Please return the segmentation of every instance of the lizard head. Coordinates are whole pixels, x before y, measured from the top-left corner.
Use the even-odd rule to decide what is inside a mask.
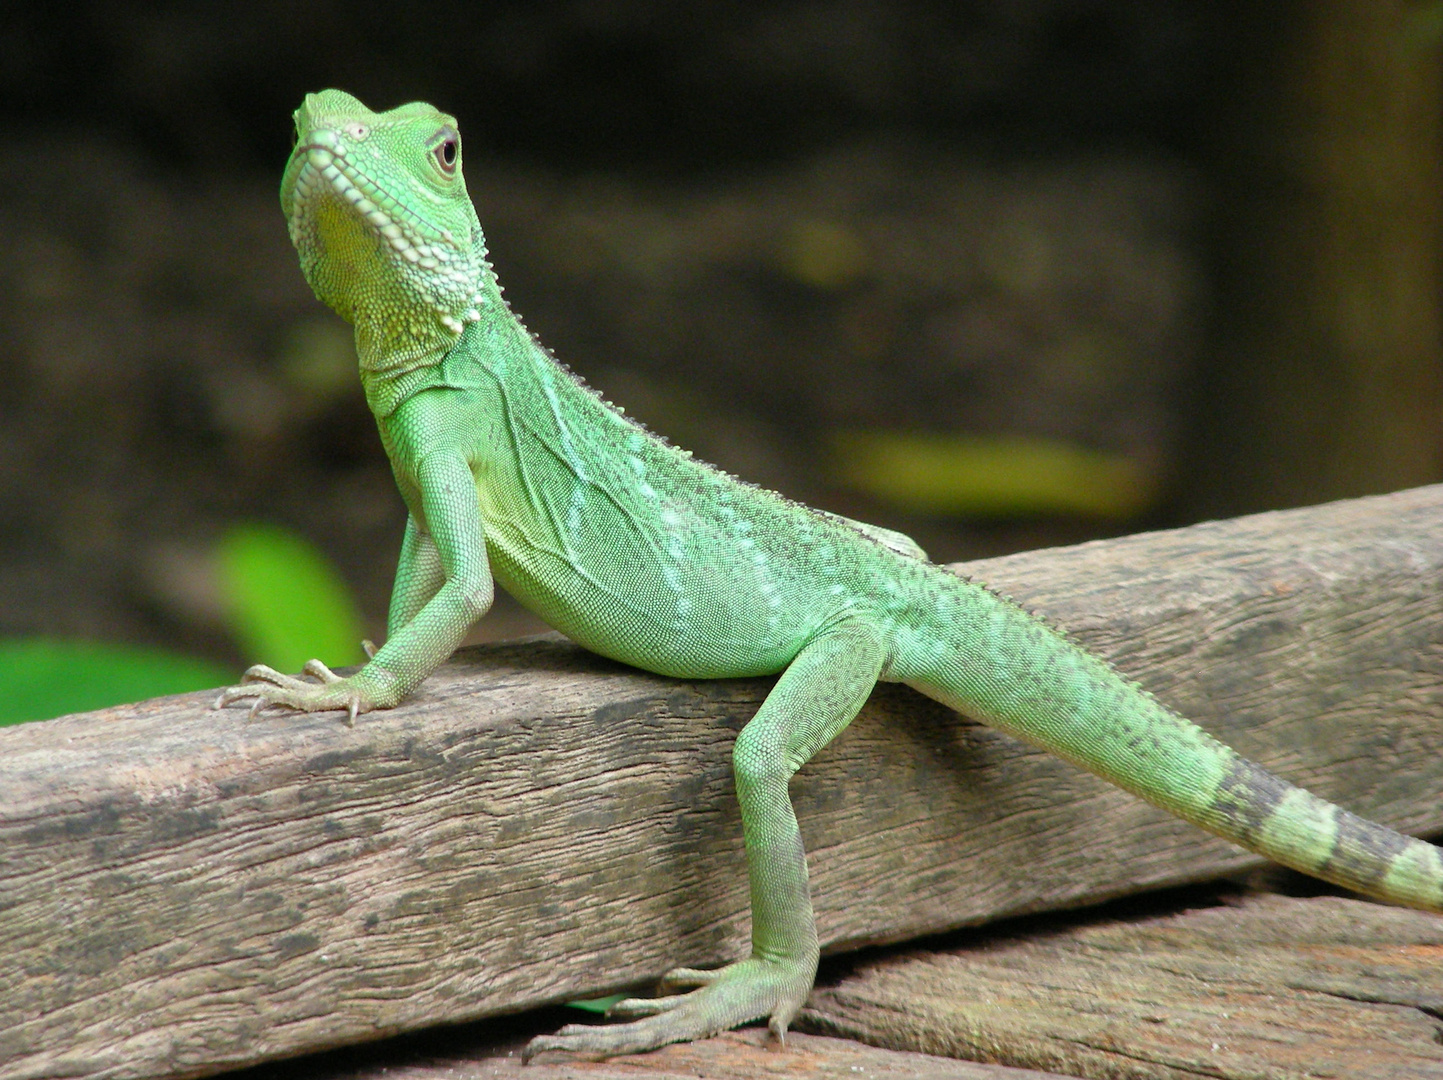
[[[378,370],[407,369],[438,360],[454,343],[468,322],[478,321],[487,267],[482,233],[463,181],[460,140],[455,119],[424,103],[411,103],[383,113],[372,112],[353,96],[335,89],[309,95],[295,114],[296,140],[282,182],[281,202],[304,275],[319,299],[355,325],[362,366]]]

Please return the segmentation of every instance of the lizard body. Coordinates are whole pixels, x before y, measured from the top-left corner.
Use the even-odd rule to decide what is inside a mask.
[[[339,90],[310,95],[295,115],[298,140],[285,172],[281,199],[305,275],[319,298],[354,323],[363,384],[409,515],[383,646],[357,673],[341,679],[316,660],[297,678],[257,665],[217,703],[356,713],[394,706],[445,659],[492,602],[493,576],[553,626],[593,651],[661,674],[688,678],[781,675],[736,742],[734,762],[751,886],[752,956],[713,973],[679,968],[667,980],[695,991],[617,1006],[632,1022],[603,1027],[570,1027],[527,1048],[613,1055],[704,1036],[764,1016],[781,1037],[811,988],[818,956],[803,847],[786,786],[791,775],[851,721],[878,680],[896,681],[1068,759],[1182,818],[1296,869],[1386,900],[1443,911],[1443,862],[1437,849],[1336,808],[1248,762],[1006,599],[935,566],[906,536],[811,509],[737,480],[657,438],[591,391],[552,358],[509,311],[487,259],[481,227],[465,190],[455,119],[419,102],[378,115]]]

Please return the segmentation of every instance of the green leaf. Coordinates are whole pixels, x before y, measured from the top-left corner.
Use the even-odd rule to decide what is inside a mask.
[[[596,999],[585,999],[569,1001],[564,1003],[569,1007],[600,1014],[604,1014],[611,1006],[625,999],[629,995],[621,994],[616,994]]]
[[[903,508],[919,512],[994,517],[1045,514],[1071,514],[1120,520],[1137,514],[1153,503],[1160,493],[1160,471],[1146,461],[1054,440],[1021,436],[991,437],[891,431],[844,431],[833,436],[837,479],[847,486]]]
[[[157,648],[37,638],[0,639],[0,726],[49,718],[153,697],[216,687],[232,680],[233,672],[220,665]]]
[[[308,659],[316,658],[333,667],[363,661],[360,643],[362,635],[361,618],[350,592],[334,566],[310,543],[288,530],[269,525],[245,524],[233,528],[219,543],[216,553],[217,576],[229,626],[249,661],[265,663],[283,672],[298,672]]]

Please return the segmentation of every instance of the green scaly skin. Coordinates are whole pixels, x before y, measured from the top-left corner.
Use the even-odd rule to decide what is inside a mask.
[[[567,1029],[531,1042],[526,1056],[554,1049],[598,1056],[634,1052],[708,1035],[763,1016],[780,1038],[810,992],[818,956],[803,847],[786,788],[791,775],[850,722],[878,680],[900,681],[963,712],[1045,748],[1202,827],[1289,866],[1375,897],[1432,910],[1443,908],[1443,868],[1438,849],[1352,815],[1250,764],[1010,602],[932,565],[906,537],[804,507],[730,477],[647,433],[557,365],[503,302],[464,183],[456,121],[424,103],[375,114],[350,95],[334,90],[309,96],[295,115],[298,140],[285,172],[281,200],[305,275],[319,298],[354,324],[364,387],[409,514],[384,645],[356,674],[340,679],[315,660],[299,678],[254,666],[217,703],[358,713],[396,705],[449,655],[493,601],[493,575],[555,628],[601,655],[680,678],[782,675],[735,745],[734,762],[751,886],[752,954],[716,972],[674,970],[667,981],[693,992],[617,1005],[628,1024]]]

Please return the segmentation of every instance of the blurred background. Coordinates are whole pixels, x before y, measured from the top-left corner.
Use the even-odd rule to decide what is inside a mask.
[[[1443,365],[1439,362],[1440,56],[1443,4],[1361,0],[788,0],[762,5],[731,0],[345,4],[331,0],[133,3],[10,4],[0,48],[0,688],[79,681],[76,664],[90,662],[105,695],[26,705],[35,716],[228,679],[245,663],[355,662],[359,635],[381,637],[404,514],[356,378],[350,330],[310,296],[289,246],[276,195],[295,108],[307,91],[340,86],[377,109],[423,98],[460,118],[468,182],[511,304],[560,359],[649,426],[732,472],[819,506],[912,533],[939,562],[1403,488],[1443,479]],[[538,624],[504,600],[475,639],[533,632]],[[122,675],[191,658],[172,681],[126,683]]]

